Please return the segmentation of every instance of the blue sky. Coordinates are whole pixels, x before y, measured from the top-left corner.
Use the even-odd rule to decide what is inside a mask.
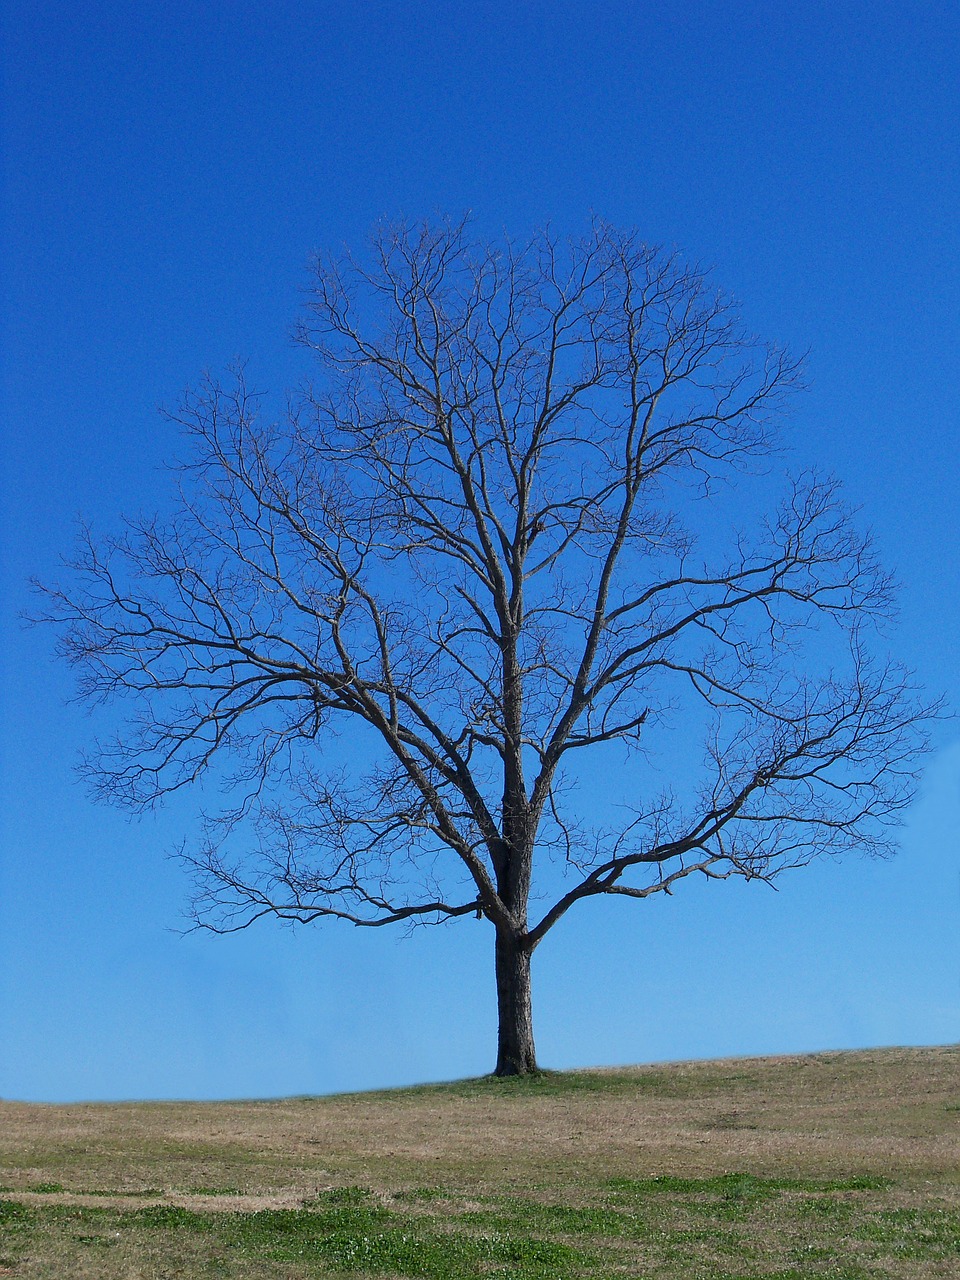
[[[481,231],[579,230],[594,212],[713,267],[759,335],[809,353],[810,388],[786,425],[794,463],[839,473],[902,584],[902,618],[893,644],[929,688],[960,706],[960,476],[960,12],[954,4],[500,3],[53,4],[4,5],[4,256],[0,751],[0,1096],[36,1099],[246,1096],[336,1090],[480,1073],[492,1067],[494,1016],[490,934],[471,921],[406,937],[332,927],[291,933],[267,925],[232,938],[177,936],[187,885],[167,852],[193,826],[195,802],[188,796],[140,823],[90,804],[72,769],[92,728],[45,633],[21,629],[28,576],[53,576],[81,514],[108,530],[122,513],[163,503],[176,436],[156,411],[202,374],[248,356],[259,383],[279,392],[306,371],[290,339],[312,250],[361,241],[378,217],[471,211]],[[897,860],[826,862],[767,886],[686,884],[672,899],[596,905],[569,917],[536,954],[534,978],[539,1056],[550,1066],[956,1040],[960,1009],[960,722],[943,722]]]

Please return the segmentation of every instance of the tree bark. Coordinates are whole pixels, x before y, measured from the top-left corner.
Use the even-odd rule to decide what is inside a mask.
[[[494,1074],[498,1076],[511,1076],[531,1074],[538,1071],[533,1033],[530,972],[531,968],[531,952],[519,944],[516,936],[499,928],[496,935],[496,975],[499,1017],[497,1062]]]

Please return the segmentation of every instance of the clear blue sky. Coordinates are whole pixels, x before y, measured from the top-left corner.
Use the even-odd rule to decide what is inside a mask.
[[[20,628],[28,575],[53,576],[80,513],[108,529],[120,513],[162,503],[175,436],[156,411],[206,370],[249,355],[259,383],[280,391],[304,371],[289,339],[311,250],[360,240],[381,215],[473,211],[480,229],[522,234],[549,219],[560,231],[580,229],[593,211],[712,265],[760,335],[809,352],[810,389],[787,427],[796,462],[840,473],[904,586],[896,648],[929,687],[960,703],[960,9],[953,3],[512,3],[140,3],[58,4],[34,0],[4,5],[4,256],[0,751],[0,1096],[33,1099],[248,1096],[335,1090],[479,1073],[493,1066],[494,1014],[490,931],[470,921],[405,937],[333,927],[290,934],[268,924],[232,938],[176,936],[187,886],[166,853],[194,822],[190,797],[139,824],[89,803],[72,767],[91,728],[44,633]],[[599,905],[570,915],[534,958],[539,1056],[551,1066],[956,1040],[960,1007],[960,721],[943,723],[896,861],[827,863],[781,879],[779,892],[753,885],[685,885],[670,899]]]

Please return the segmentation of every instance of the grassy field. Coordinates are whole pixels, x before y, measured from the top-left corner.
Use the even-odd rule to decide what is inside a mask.
[[[575,1277],[740,1278],[864,1280],[874,1277],[960,1277],[960,1046],[697,1063],[554,1075],[528,1081],[477,1080],[391,1092],[264,1102],[43,1106],[0,1102],[0,1275],[39,1278],[284,1277],[498,1277],[502,1280],[571,1280]]]

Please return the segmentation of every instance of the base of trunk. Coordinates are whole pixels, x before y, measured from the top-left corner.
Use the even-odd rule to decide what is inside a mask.
[[[532,1065],[522,1066],[512,1059],[498,1060],[497,1066],[492,1075],[496,1078],[505,1078],[523,1076],[538,1076],[543,1074],[537,1066],[534,1060]]]
[[[498,933],[496,943],[496,971],[498,1002],[498,1055],[494,1075],[500,1077],[530,1075],[538,1072],[533,1034],[530,968],[530,952],[517,945],[513,937]]]

